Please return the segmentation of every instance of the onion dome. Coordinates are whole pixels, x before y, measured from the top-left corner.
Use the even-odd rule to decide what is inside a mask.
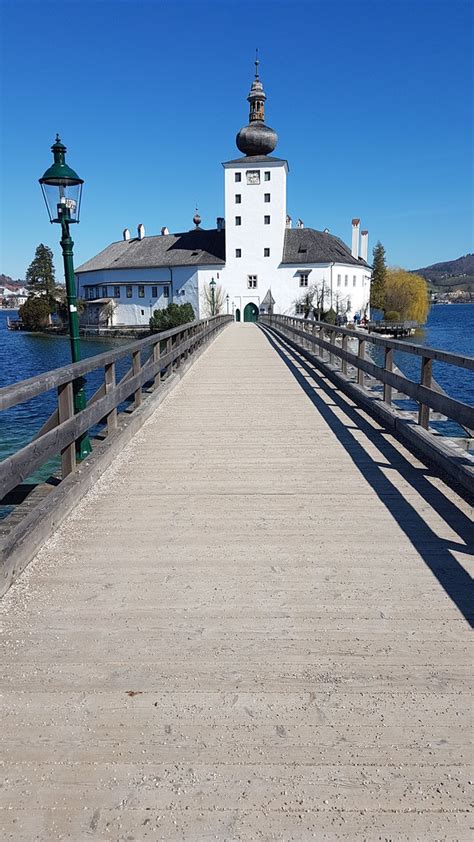
[[[275,149],[278,139],[278,134],[264,123],[264,105],[266,97],[258,70],[259,63],[258,54],[255,62],[256,70],[254,79],[247,99],[250,104],[249,124],[241,129],[236,138],[237,147],[244,155],[251,156],[267,155]]]

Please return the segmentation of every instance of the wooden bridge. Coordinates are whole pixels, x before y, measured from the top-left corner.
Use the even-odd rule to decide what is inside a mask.
[[[6,840],[358,840],[468,840],[470,831],[468,791],[472,776],[469,741],[470,657],[468,634],[472,613],[468,565],[472,559],[472,459],[454,443],[444,441],[429,428],[431,414],[446,411],[461,424],[474,429],[472,410],[430,388],[431,363],[443,352],[420,349],[422,384],[402,383],[392,364],[396,341],[383,339],[384,363],[377,367],[367,353],[368,335],[279,316],[246,325],[221,317],[167,332],[0,391],[4,408],[50,389],[59,389],[58,412],[30,445],[0,463],[0,480],[12,513],[5,519],[2,556],[5,595],[1,603],[3,651],[1,837]],[[102,366],[105,381],[81,415],[72,414],[72,380]],[[61,450],[63,480],[25,492],[27,476]],[[93,455],[76,467],[74,439],[99,423]],[[396,409],[396,395],[402,393],[419,400],[419,424]],[[119,381],[115,365],[128,354],[131,366]],[[474,360],[446,355],[451,363],[474,369]]]

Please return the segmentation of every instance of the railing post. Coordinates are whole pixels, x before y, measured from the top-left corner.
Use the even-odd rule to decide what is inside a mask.
[[[132,359],[133,377],[140,373],[141,369],[141,351],[140,350],[133,352]],[[141,385],[134,391],[134,408],[136,409],[141,405],[142,397]]]
[[[342,348],[343,352],[347,352],[348,348],[348,335],[343,333],[342,340]],[[343,375],[347,376],[348,370],[348,365],[347,360],[343,358],[341,364],[341,370]]]
[[[358,337],[358,357],[362,362],[365,358],[366,340]],[[357,382],[359,386],[364,386],[364,371],[358,367],[357,372]]]
[[[153,347],[153,359],[154,363],[159,363],[160,357],[161,356],[160,351],[160,341],[158,340]],[[159,366],[154,378],[154,390],[160,387],[161,381],[161,374]]]
[[[68,382],[58,387],[58,420],[60,424],[68,420],[74,416],[74,405],[73,386],[72,382]],[[61,470],[63,479],[71,473],[76,468],[76,456],[75,443],[73,440],[61,453]]]
[[[428,388],[431,388],[432,382],[432,359],[428,357],[422,357],[421,364],[421,373],[420,384]],[[420,402],[419,408],[418,421],[419,425],[425,429],[429,428],[430,407],[427,405]]]
[[[393,348],[385,347],[384,358],[384,367],[386,371],[393,372]],[[392,386],[387,383],[383,383],[383,398],[384,402],[390,406],[392,401]]]
[[[104,375],[105,389],[106,395],[110,393],[114,388],[116,384],[116,372],[115,363],[113,362],[105,365]],[[107,434],[110,435],[117,427],[117,407],[115,407],[106,415],[107,423]]]
[[[330,342],[331,346],[335,346],[335,332],[332,328],[330,331]],[[334,365],[334,355],[331,348],[329,355],[329,364]]]

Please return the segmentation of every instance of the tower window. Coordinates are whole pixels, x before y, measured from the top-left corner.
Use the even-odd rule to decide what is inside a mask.
[[[240,248],[236,248],[235,251],[235,256],[236,258],[240,258],[241,256],[241,250]]]
[[[270,255],[270,248],[264,248],[264,257],[269,257]]]
[[[265,171],[264,174],[264,180],[266,181],[270,181],[270,171]]]
[[[264,196],[264,202],[269,203],[270,201],[270,193],[265,193]]]
[[[270,224],[270,215],[265,215],[264,218],[264,224]]]
[[[240,202],[241,204],[241,194],[235,194],[235,203],[239,204]]]
[[[126,288],[126,297],[130,299],[131,297],[132,299],[132,287],[131,285],[127,285]]]
[[[235,175],[235,182],[241,182],[241,174],[240,172],[236,172]]]
[[[249,275],[247,281],[247,285],[249,289],[253,289],[257,288],[257,275]]]
[[[144,285],[139,285],[138,288],[138,294],[139,298],[144,298],[145,296],[145,290]]]
[[[308,283],[309,273],[301,273],[300,276],[300,287],[308,287]]]
[[[236,226],[240,226],[241,224],[241,216],[236,216],[235,219],[235,224]]]

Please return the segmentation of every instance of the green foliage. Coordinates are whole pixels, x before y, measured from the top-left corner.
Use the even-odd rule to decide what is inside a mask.
[[[47,326],[50,321],[51,305],[45,297],[29,297],[25,303],[19,309],[19,316],[22,321],[24,326],[27,330],[36,331],[40,330]]]
[[[390,310],[385,312],[385,321],[396,322],[400,321],[400,312],[395,310]]]
[[[322,317],[322,321],[323,321],[329,324],[335,325],[337,316],[336,311],[332,308],[327,311],[328,312],[323,313]]]
[[[379,240],[373,250],[373,271],[371,284],[370,303],[372,308],[383,310],[385,307],[385,289],[387,269],[385,259],[385,249]]]
[[[26,274],[26,280],[30,293],[36,296],[40,295],[46,297],[52,307],[55,300],[55,272],[53,262],[53,254],[50,248],[41,243],[36,249],[35,257],[28,268]]]
[[[194,311],[192,305],[188,303],[182,305],[178,305],[174,303],[170,303],[166,309],[159,309],[154,311],[153,315],[150,319],[150,329],[157,331],[164,331],[194,321],[195,317]]]
[[[427,283],[423,277],[409,272],[400,268],[389,268],[386,273],[385,291],[386,311],[398,311],[402,320],[414,320],[421,324],[425,324],[429,308],[429,300]]]

